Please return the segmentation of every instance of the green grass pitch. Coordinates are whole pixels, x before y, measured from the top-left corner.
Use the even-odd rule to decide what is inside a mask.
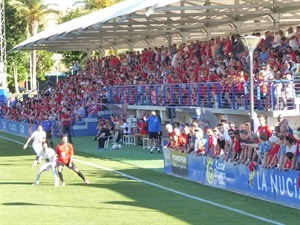
[[[66,168],[63,170],[66,186],[53,187],[53,176],[51,172],[43,172],[39,186],[32,186],[39,165],[32,169],[31,164],[34,157],[32,149],[23,150],[21,145],[25,143],[25,139],[0,132],[0,225],[142,225],[171,225],[198,224],[209,225],[224,224],[228,225],[259,224],[289,224],[293,225],[299,223],[300,214],[299,210],[263,201],[226,191],[208,187],[190,181],[163,174],[163,155],[157,153],[151,154],[140,146],[127,147],[123,146],[121,150],[114,150],[98,151],[96,142],[90,137],[74,137],[75,157],[75,163],[91,183],[87,185],[74,173]]]

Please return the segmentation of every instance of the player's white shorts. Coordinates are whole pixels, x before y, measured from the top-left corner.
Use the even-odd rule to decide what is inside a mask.
[[[45,170],[46,171],[50,170],[48,169],[54,170],[56,166],[56,162],[47,162],[40,167],[40,172]]]
[[[36,144],[32,144],[32,146],[36,154],[39,155],[42,150],[42,143],[34,143]]]

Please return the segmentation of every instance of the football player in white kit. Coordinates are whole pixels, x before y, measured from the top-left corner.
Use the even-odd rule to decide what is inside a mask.
[[[42,172],[47,171],[50,169],[52,170],[54,177],[54,186],[59,186],[58,174],[56,169],[57,157],[56,153],[52,148],[48,148],[48,146],[46,142],[44,142],[40,145],[42,146],[42,151],[40,151],[39,155],[36,156],[36,161],[39,157],[43,157],[45,159],[45,163],[42,165],[37,173],[35,183],[34,181],[33,185],[38,185],[39,183],[40,177]]]
[[[23,147],[23,149],[26,149],[30,141],[33,139],[33,141],[32,146],[36,154],[36,156],[38,156],[39,154],[42,150],[42,142],[46,141],[46,133],[43,129],[41,125],[39,125],[36,131],[34,131],[30,137],[29,137],[27,141]],[[32,168],[33,167],[39,162],[40,164],[40,160],[39,156],[38,158],[36,157],[36,158],[32,164]]]

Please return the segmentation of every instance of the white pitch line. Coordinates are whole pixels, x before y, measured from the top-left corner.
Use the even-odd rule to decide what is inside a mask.
[[[179,195],[202,202],[221,208],[241,214],[250,217],[272,224],[279,225],[283,225],[285,224],[276,221],[270,220],[266,218],[254,215],[255,214],[248,213],[244,211],[233,208],[207,200],[191,195],[182,192],[160,185],[135,177],[132,176],[116,170],[87,162],[81,160],[75,159],[74,160],[74,161],[96,168],[115,173],[128,178],[159,188]],[[12,139],[1,136],[0,137],[0,138],[19,144],[23,145],[23,143],[16,141]]]
[[[76,159],[74,159],[74,161],[93,167],[111,172],[115,173],[128,178],[159,188],[160,188],[167,191],[193,199],[209,204],[215,206],[231,211],[244,215],[263,221],[267,222],[271,224],[280,225],[284,225],[282,223],[264,218],[264,217],[257,216],[253,214],[249,213],[233,208],[220,204],[207,200],[194,196],[166,187],[135,177],[132,176],[110,168],[108,168],[94,164],[80,160]]]

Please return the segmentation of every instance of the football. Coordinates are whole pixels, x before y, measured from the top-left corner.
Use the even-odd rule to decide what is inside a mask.
[[[118,144],[113,144],[112,147],[112,149],[117,149],[118,148]]]
[[[120,149],[122,147],[121,144],[117,144],[117,148]]]

